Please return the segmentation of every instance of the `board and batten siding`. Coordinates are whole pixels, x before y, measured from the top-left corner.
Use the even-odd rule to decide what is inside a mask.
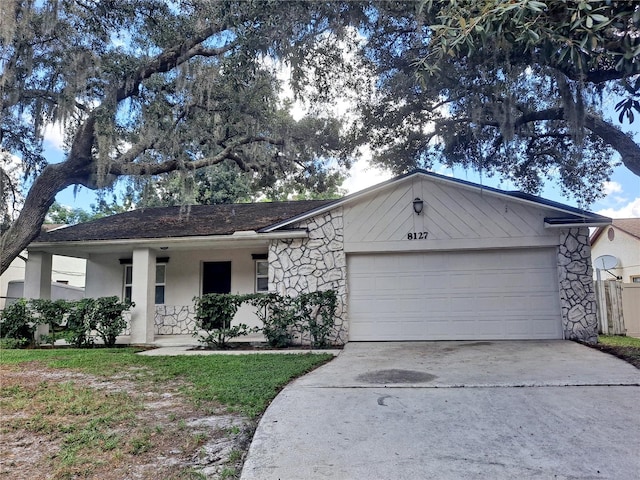
[[[558,232],[544,229],[544,218],[549,212],[539,206],[530,206],[515,200],[511,200],[462,185],[453,186],[436,180],[423,180],[419,178],[409,178],[404,182],[400,182],[386,189],[381,189],[353,204],[344,207],[344,247],[346,253],[412,251],[505,248],[540,247],[550,247],[559,245]],[[421,215],[415,214],[412,203],[415,198],[424,200],[424,209]],[[426,239],[409,240],[408,233],[415,235],[426,234]]]

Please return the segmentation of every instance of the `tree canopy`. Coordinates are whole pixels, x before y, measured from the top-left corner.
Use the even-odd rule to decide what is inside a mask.
[[[443,1],[427,0],[420,2],[381,2],[363,34],[368,40],[363,49],[376,79],[375,90],[360,102],[362,118],[352,131],[358,142],[373,145],[376,161],[399,173],[418,166],[428,168],[435,162],[478,169],[487,175],[497,174],[530,193],[539,193],[545,181],[558,181],[567,196],[571,195],[589,205],[600,193],[602,182],[608,179],[617,153],[627,169],[640,176],[640,147],[633,135],[639,131],[634,115],[640,112],[640,3],[633,1],[604,1],[461,0]]]
[[[19,156],[30,185],[20,214],[13,222],[2,224],[2,248],[0,252],[0,272],[5,270],[13,258],[35,237],[57,192],[74,184],[94,189],[108,187],[120,176],[152,176],[177,171],[192,171],[230,160],[242,170],[273,179],[292,178],[311,189],[322,189],[329,169],[323,159],[338,158],[339,122],[325,116],[294,121],[279,99],[279,81],[268,59],[287,54],[292,42],[314,37],[326,29],[326,24],[314,24],[317,6],[306,2],[293,2],[285,8],[277,1],[222,1],[184,0],[176,3],[159,0],[59,0],[25,1],[1,1],[0,54],[1,63],[0,94],[2,100],[0,134],[3,157]],[[43,129],[52,122],[64,125],[66,154],[63,162],[49,163],[43,152]],[[326,18],[340,19],[340,4],[326,4]],[[3,174],[3,199],[11,193],[7,177]],[[331,28],[336,39],[341,27]]]

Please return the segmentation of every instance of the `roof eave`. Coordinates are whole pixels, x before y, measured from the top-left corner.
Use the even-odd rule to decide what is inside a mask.
[[[232,234],[224,235],[195,236],[183,237],[144,238],[136,239],[92,240],[64,240],[48,242],[33,242],[28,246],[28,250],[43,250],[49,248],[61,247],[63,245],[66,247],[87,247],[133,245],[144,245],[157,246],[171,244],[192,242],[199,243],[204,243],[209,242],[213,245],[217,243],[232,241],[240,243],[244,241],[307,238],[309,232],[305,229],[292,229],[264,233],[253,231],[239,231]]]
[[[598,221],[578,220],[574,221],[554,222],[550,222],[545,219],[544,224],[544,228],[566,228],[589,227],[603,227],[611,224],[611,222],[602,221]]]

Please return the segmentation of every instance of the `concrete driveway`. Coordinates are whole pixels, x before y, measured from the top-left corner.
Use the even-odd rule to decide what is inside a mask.
[[[288,385],[269,406],[257,429],[241,476],[243,480],[336,479],[591,479],[637,480],[640,476],[640,370],[607,354],[567,341],[427,342],[349,343],[334,361]]]

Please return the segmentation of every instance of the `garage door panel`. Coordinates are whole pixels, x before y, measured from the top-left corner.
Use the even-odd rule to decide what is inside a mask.
[[[426,253],[366,255],[348,256],[350,340],[429,340],[561,338],[560,311],[555,254],[555,249],[539,249],[498,252]]]

